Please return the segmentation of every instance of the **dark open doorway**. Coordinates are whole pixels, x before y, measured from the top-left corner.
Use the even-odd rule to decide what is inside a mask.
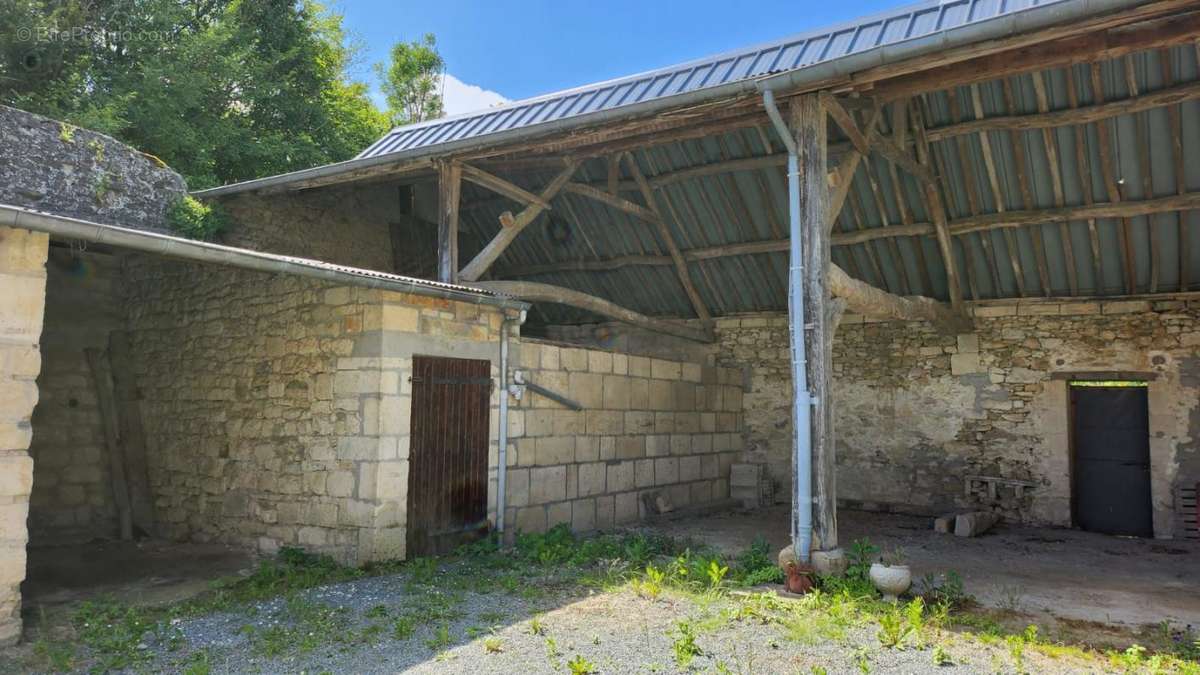
[[[1153,535],[1150,477],[1147,383],[1127,381],[1101,382],[1075,381],[1070,388],[1073,460],[1072,473],[1074,523],[1083,530],[1109,534],[1148,537]]]
[[[490,375],[490,361],[416,356],[413,368],[412,419],[407,518],[407,556],[444,554],[485,534],[488,528],[487,513]]]

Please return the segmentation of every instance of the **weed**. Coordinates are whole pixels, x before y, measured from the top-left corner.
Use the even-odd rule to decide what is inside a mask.
[[[80,638],[98,657],[98,669],[103,670],[117,670],[126,669],[146,659],[148,653],[139,647],[145,637],[157,629],[155,622],[143,609],[119,606],[110,598],[83,602],[74,615],[74,623]]]
[[[211,240],[228,225],[228,217],[220,205],[206,204],[185,194],[170,205],[167,212],[167,223],[176,233],[188,238],[203,240]],[[108,189],[106,182],[103,191],[97,188],[97,201],[101,200]]]
[[[74,135],[78,127],[60,121],[59,126],[60,126],[59,135],[60,141],[67,143],[74,143]]]
[[[546,628],[541,619],[540,616],[534,615],[530,621],[529,632],[533,635],[544,635]]]
[[[485,653],[488,654],[502,653],[504,650],[502,642],[499,638],[494,637],[490,637],[483,640],[483,645]]]
[[[379,604],[368,609],[364,614],[365,617],[371,619],[378,619],[387,618],[389,614],[389,611],[386,605]]]
[[[662,591],[666,573],[653,565],[647,565],[645,571],[645,579],[635,580],[634,587],[636,592],[643,597],[652,600],[658,598]]]
[[[448,625],[442,623],[434,630],[434,634],[424,642],[432,651],[439,652],[449,647],[452,643]]]
[[[485,611],[478,615],[479,620],[490,626],[504,622],[507,618],[507,614],[499,611]]]
[[[38,639],[34,645],[34,652],[41,663],[45,664],[45,668],[54,672],[63,672],[70,671],[73,667],[75,659],[74,646],[68,642],[56,641],[52,642],[43,637]]]
[[[924,648],[924,633],[926,626],[924,615],[925,604],[922,598],[918,597],[906,604],[904,609],[905,619],[911,631],[911,634],[918,648]]]
[[[1010,656],[1013,660],[1014,666],[1018,673],[1025,673],[1024,660],[1024,654],[1026,643],[1022,636],[1010,635],[1005,638],[1005,642],[1008,647]]]
[[[208,651],[201,650],[191,654],[185,662],[181,671],[182,675],[210,675],[212,668]]]
[[[902,615],[900,609],[896,607],[891,607],[878,618],[880,626],[876,636],[883,647],[887,648],[903,648],[904,643],[912,632],[912,628]]]
[[[953,665],[953,661],[947,651],[940,645],[936,645],[932,654],[932,660],[935,666],[940,666]]]
[[[416,628],[416,623],[412,616],[406,615],[394,620],[392,626],[393,637],[398,640],[406,640],[412,636]]]
[[[816,665],[811,668],[810,672],[814,675],[827,675],[828,671],[825,667]]]
[[[561,652],[558,647],[556,640],[553,638],[547,637],[545,640],[545,644],[548,657],[555,658],[561,656]]]
[[[920,594],[929,603],[944,603],[951,607],[961,606],[968,598],[964,591],[963,583],[960,575],[953,569],[938,575],[931,573],[925,575],[918,584]]]
[[[590,675],[598,672],[596,665],[592,662],[581,655],[576,655],[566,663],[571,675]]]
[[[1022,604],[1023,594],[1019,586],[1003,586],[1000,590],[1001,596],[997,605],[1002,609],[1014,613],[1019,612]]]
[[[868,651],[862,647],[855,650],[854,658],[854,662],[859,672],[865,675],[870,674],[870,659]]]
[[[729,566],[720,566],[716,558],[709,561],[706,571],[709,581],[709,589],[714,591],[718,589],[729,571]]]
[[[672,648],[676,664],[683,669],[687,668],[695,657],[703,654],[703,650],[697,645],[695,630],[690,621],[682,620],[677,622]]]

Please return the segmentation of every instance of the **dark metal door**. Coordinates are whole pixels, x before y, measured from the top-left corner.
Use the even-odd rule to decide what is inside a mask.
[[[407,549],[409,557],[449,553],[460,545],[486,534],[488,526],[487,515],[490,373],[490,361],[416,356],[414,360],[412,382],[411,438],[409,468]]]
[[[1084,530],[1111,534],[1149,537],[1153,535],[1151,502],[1147,389],[1143,387],[1071,387],[1074,425],[1074,512],[1076,524]]]

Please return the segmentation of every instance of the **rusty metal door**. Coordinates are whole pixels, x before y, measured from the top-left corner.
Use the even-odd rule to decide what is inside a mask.
[[[1147,388],[1143,387],[1071,387],[1074,460],[1073,466],[1074,510],[1075,522],[1082,530],[1111,534],[1149,537],[1153,535],[1151,502]]]
[[[489,399],[492,385],[489,361],[415,356],[412,381],[411,438],[409,468],[407,547],[409,557],[444,554],[485,534],[488,528],[487,511],[489,424]]]

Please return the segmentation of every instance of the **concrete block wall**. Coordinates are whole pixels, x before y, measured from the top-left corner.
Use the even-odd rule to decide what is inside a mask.
[[[742,398],[741,373],[733,369],[523,340],[513,367],[523,371],[529,380],[578,402],[584,409],[576,412],[530,391],[520,402],[510,402],[508,466],[507,522],[517,531],[538,532],[563,522],[578,531],[605,529],[648,516],[642,495],[658,493],[679,509],[728,499],[729,468],[741,452]]]
[[[38,399],[37,377],[42,366],[38,346],[44,315],[48,237],[43,234],[9,228],[0,227],[0,307],[0,647],[16,644],[21,634],[20,587],[26,573],[27,518],[33,478],[33,462],[28,453],[31,437],[31,416]]]

